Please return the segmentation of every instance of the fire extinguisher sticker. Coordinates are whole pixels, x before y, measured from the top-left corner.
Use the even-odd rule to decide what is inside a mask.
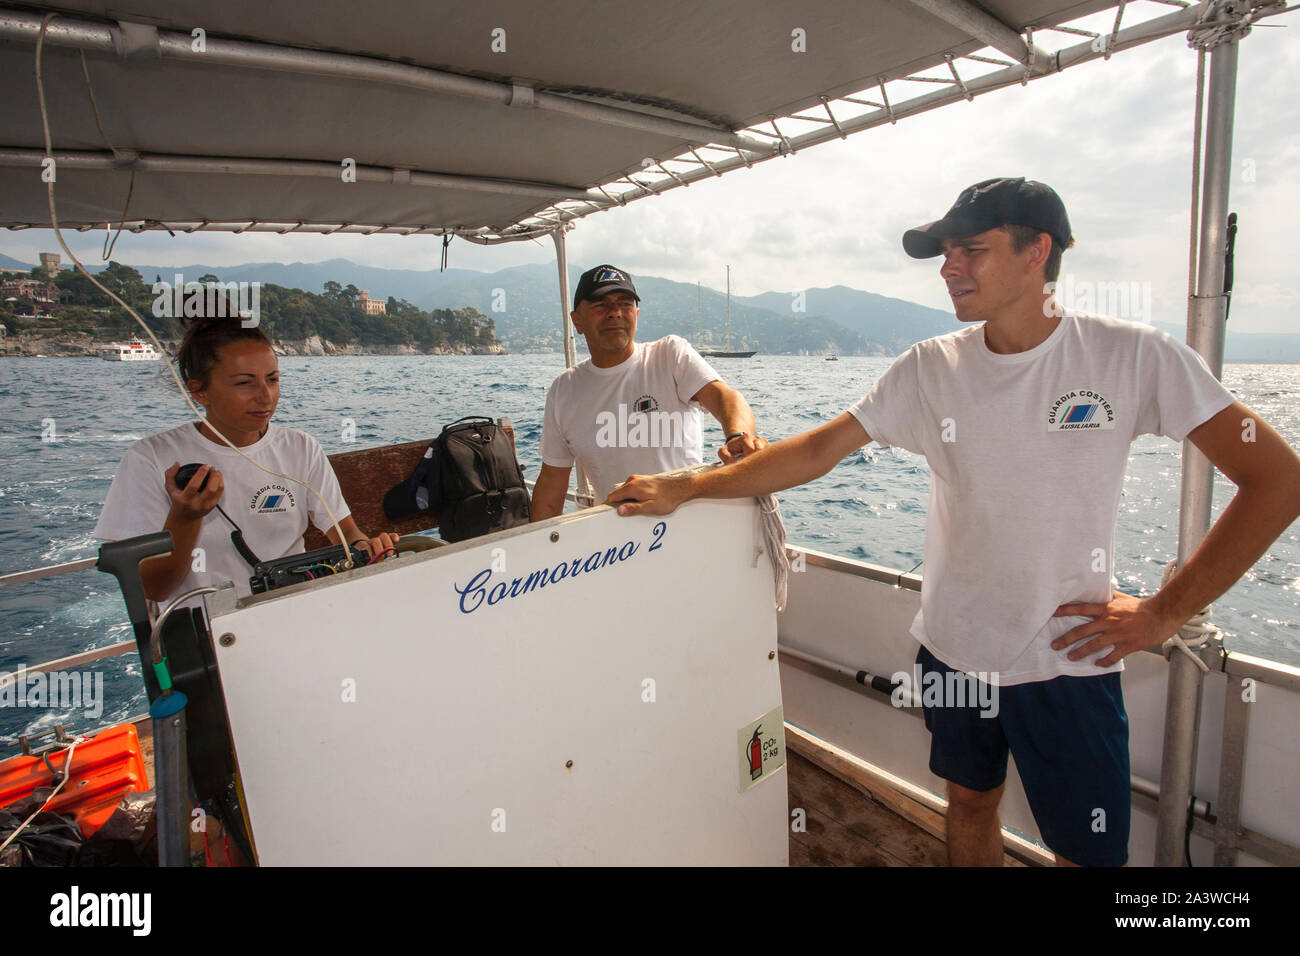
[[[785,765],[783,708],[779,706],[739,730],[737,735],[738,749],[740,759],[739,790],[744,792],[770,776]]]

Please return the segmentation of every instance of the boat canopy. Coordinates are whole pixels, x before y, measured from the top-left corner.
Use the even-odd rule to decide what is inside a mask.
[[[586,0],[487,3],[324,0],[288,3],[245,0],[62,0],[46,25],[41,62],[55,162],[59,225],[86,230],[112,224],[132,230],[454,234],[485,243],[550,234],[570,220],[1062,69],[1211,21],[1240,23],[1282,5],[1254,3],[1228,15],[1222,5],[1181,0],[990,0],[980,6],[961,0],[815,0],[802,4],[665,0],[650,7],[594,5]],[[16,229],[51,225],[43,174],[44,145],[34,68],[45,3],[0,10],[0,225]],[[1110,33],[1071,27],[1070,21],[1113,10]]]

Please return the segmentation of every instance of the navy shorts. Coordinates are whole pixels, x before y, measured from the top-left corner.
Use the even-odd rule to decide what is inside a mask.
[[[930,770],[938,776],[979,793],[997,788],[1006,779],[1008,751],[1013,755],[1033,814],[1047,847],[1071,862],[1086,866],[1121,866],[1127,861],[1130,820],[1130,770],[1127,717],[1123,703],[1120,672],[1087,677],[1062,676],[1051,680],[1000,687],[983,686],[978,693],[954,694],[936,706],[923,695],[925,723],[932,735]],[[916,658],[923,675],[933,672],[944,675],[955,673],[922,645]],[[996,694],[996,716],[981,716],[993,712],[988,694]]]

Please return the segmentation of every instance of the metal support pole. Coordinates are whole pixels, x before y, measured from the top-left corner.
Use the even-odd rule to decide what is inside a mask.
[[[1049,71],[1044,65],[1050,61],[1050,56],[1041,50],[1032,50],[1024,38],[1015,30],[983,9],[963,0],[909,0],[912,4],[957,28],[966,34],[996,49],[1023,64],[1036,63],[1035,73],[1041,74]]]
[[[560,183],[520,182],[467,175],[441,173],[416,169],[400,171],[391,167],[364,165],[354,168],[355,181],[412,187],[438,188],[525,196],[552,203],[563,199],[594,201],[603,198],[598,191],[575,188]],[[169,154],[134,154],[131,169],[141,172],[172,173],[180,175],[242,176],[274,176],[339,180],[338,163],[290,159],[252,158],[215,158]],[[112,171],[121,167],[111,152],[88,150],[58,150],[53,154],[58,167],[65,169]],[[46,157],[42,149],[0,147],[0,167],[40,168]]]
[[[561,305],[561,317],[566,368],[573,368],[576,364],[576,346],[573,325],[569,315],[571,297],[567,269],[567,258],[564,234],[566,228],[562,225],[551,233],[556,249]],[[594,503],[592,499],[592,487],[582,466],[579,462],[576,466],[576,489],[580,505],[589,506]],[[580,496],[586,496],[587,501],[583,502]]]
[[[1212,48],[1207,114],[1202,214],[1196,295],[1188,329],[1188,344],[1202,355],[1213,374],[1222,377],[1226,298],[1223,294],[1227,211],[1230,178],[1238,41],[1235,37]],[[1155,856],[1155,865],[1185,866],[1184,841],[1187,805],[1193,786],[1203,674],[1185,654],[1174,654],[1170,660]],[[1211,464],[1191,442],[1184,442],[1178,556],[1183,565],[1204,538],[1210,524],[1214,472]]]
[[[559,278],[559,287],[561,302],[561,319],[563,334],[563,343],[566,368],[572,368],[576,363],[576,352],[573,327],[569,317],[570,305],[570,290],[567,272],[567,258],[563,225],[552,232],[552,237],[555,245]]]
[[[1236,866],[1241,835],[1241,809],[1245,768],[1244,768],[1250,708],[1243,690],[1244,682],[1229,678],[1227,682],[1224,710],[1219,785],[1215,806],[1216,814],[1214,866]]]
[[[372,57],[213,36],[207,37],[202,51],[195,49],[190,32],[154,29],[151,54],[166,61],[184,61],[214,68],[281,71],[300,75],[336,77],[369,84],[379,84],[521,108],[551,112],[584,120],[702,145],[713,144],[748,150],[760,155],[773,155],[777,149],[763,139],[683,114],[673,118],[664,107],[644,112],[634,105],[616,106],[534,89],[521,83],[495,81]],[[120,21],[117,26],[62,15],[48,26],[45,41],[48,46],[87,50],[105,54],[117,54],[126,22]],[[41,14],[3,9],[0,13],[0,41],[35,43],[42,19]]]
[[[190,805],[186,733],[186,696],[178,690],[159,698],[150,707],[153,728],[159,865],[167,867],[186,867],[190,861],[189,835]]]

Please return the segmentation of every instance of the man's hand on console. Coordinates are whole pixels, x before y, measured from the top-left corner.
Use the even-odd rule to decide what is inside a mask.
[[[684,475],[668,478],[632,475],[625,482],[615,488],[603,503],[617,507],[619,515],[626,516],[638,514],[655,515],[666,515],[672,513],[680,504],[689,499],[691,475]]]

